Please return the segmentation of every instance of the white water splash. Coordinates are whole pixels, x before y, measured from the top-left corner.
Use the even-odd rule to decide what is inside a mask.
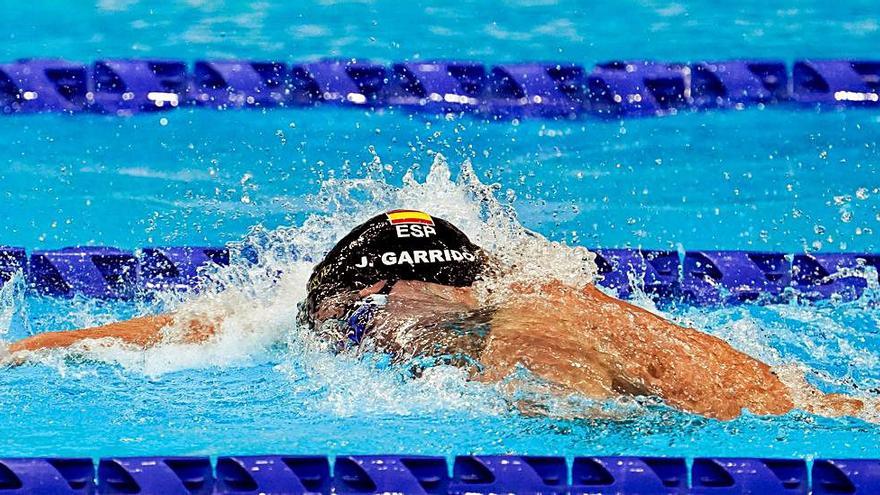
[[[27,325],[26,310],[26,306],[24,302],[26,287],[25,279],[22,272],[19,271],[13,274],[11,278],[0,286],[0,339],[6,337],[13,326],[17,319],[21,319],[24,325]]]
[[[497,186],[482,184],[466,161],[456,179],[442,156],[438,155],[423,183],[407,173],[400,188],[385,181],[378,156],[370,165],[366,179],[328,179],[307,202],[313,214],[300,226],[267,230],[258,225],[232,247],[234,263],[212,271],[196,296],[165,295],[155,306],[170,308],[185,321],[191,318],[218,320],[217,333],[208,342],[197,345],[179,343],[179,329],[168,328],[166,341],[145,351],[110,340],[84,342],[64,352],[41,353],[37,359],[64,372],[70,353],[92,360],[115,363],[129,370],[155,376],[183,369],[236,366],[255,361],[264,362],[271,348],[276,347],[285,354],[277,370],[290,376],[291,387],[321,391],[313,405],[335,415],[348,416],[368,411],[408,414],[429,410],[468,410],[478,404],[481,413],[504,413],[510,406],[497,387],[468,382],[464,370],[439,365],[412,381],[368,359],[331,355],[305,330],[296,328],[298,304],[306,295],[305,287],[313,265],[342,237],[354,227],[381,212],[396,208],[418,209],[453,222],[497,261],[497,278],[480,282],[487,304],[506,295],[502,289],[513,283],[539,284],[553,278],[577,287],[590,283],[597,274],[593,255],[583,248],[554,243],[522,227],[512,206],[496,198]],[[738,309],[694,310],[676,317],[683,324],[700,328],[722,337],[736,347],[772,365],[799,364],[776,349],[778,341],[800,345],[820,362],[831,356],[875,369],[877,353],[850,345],[848,329],[831,321],[817,321],[816,307],[777,306],[773,311],[783,322],[767,327],[764,321]],[[15,308],[5,300],[11,292],[0,291],[0,309]],[[824,327],[814,335],[784,322],[797,322],[799,327]],[[645,296],[639,305],[662,315]],[[568,409],[551,401],[543,405],[559,412]],[[0,312],[0,324],[10,318]],[[827,340],[829,328],[836,338]]]
[[[483,281],[484,294],[502,297],[495,288],[506,287],[513,282],[535,283],[555,279],[580,287],[592,281],[596,271],[592,253],[581,247],[569,247],[528,231],[519,222],[512,206],[495,197],[498,186],[481,184],[468,161],[464,163],[456,180],[443,156],[437,154],[425,181],[419,182],[408,172],[399,187],[386,183],[378,156],[369,164],[368,177],[359,179],[327,179],[307,201],[315,212],[300,226],[266,230],[257,224],[240,242],[233,245],[233,263],[209,273],[197,296],[164,295],[155,307],[172,308],[179,320],[206,319],[218,322],[216,334],[208,342],[196,345],[180,343],[180,329],[169,328],[162,344],[144,350],[109,339],[83,342],[68,350],[40,354],[39,359],[57,364],[71,354],[94,360],[116,363],[127,369],[154,375],[190,368],[239,365],[264,355],[273,345],[287,343],[292,352],[308,346],[308,334],[295,329],[298,303],[306,296],[305,287],[313,265],[342,237],[354,227],[381,212],[397,208],[419,209],[452,222],[497,260],[502,280]],[[326,354],[306,356],[312,361],[336,359]],[[312,362],[311,372],[317,373],[320,367]]]

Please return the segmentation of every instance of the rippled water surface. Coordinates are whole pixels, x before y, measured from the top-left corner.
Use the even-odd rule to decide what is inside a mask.
[[[270,251],[299,236],[276,228],[302,225],[311,214],[326,219],[327,232],[298,252],[318,258],[331,238],[396,200],[459,217],[470,235],[480,234],[480,223],[469,222],[454,179],[468,160],[480,182],[498,185],[495,196],[514,205],[521,223],[553,240],[599,247],[708,248],[802,251],[877,251],[880,225],[880,172],[877,161],[880,113],[874,111],[818,112],[787,107],[728,112],[686,112],[659,119],[485,122],[468,117],[435,117],[392,110],[377,112],[327,108],[262,111],[187,110],[131,117],[37,115],[0,117],[0,243],[37,248],[90,243],[134,248],[151,244],[218,244],[241,240],[255,225],[263,229],[247,239]],[[218,310],[234,313],[222,340],[205,348],[170,346],[145,353],[114,347],[75,360],[48,354],[36,364],[0,371],[0,436],[4,455],[68,454],[72,455],[375,452],[451,453],[785,455],[875,456],[880,428],[857,419],[828,420],[796,412],[781,418],[744,417],[730,423],[709,420],[656,406],[640,407],[622,419],[569,420],[525,417],[513,411],[493,387],[468,383],[456,369],[437,368],[414,380],[384,366],[310,350],[291,325],[309,263],[280,256],[265,262],[290,274],[279,290],[249,271],[236,295],[217,298]],[[0,18],[0,58],[56,56],[87,61],[102,57],[255,57],[290,61],[330,56],[373,58],[380,61],[449,58],[487,61],[560,60],[587,64],[613,58],[706,59],[876,56],[880,24],[873,2],[801,2],[795,7],[761,3],[563,2],[430,2],[404,6],[397,2],[179,2],[158,6],[150,2],[104,0],[72,11],[68,2],[12,3]],[[663,309],[670,318],[707,331],[772,364],[800,363],[814,370],[808,376],[825,389],[870,395],[880,384],[880,309],[876,292],[854,302],[699,309],[683,306]],[[24,297],[15,283],[0,291],[0,322],[8,340],[38,331],[96,324],[162,309],[163,302],[58,301]],[[406,173],[424,183],[438,151],[447,157],[451,180],[404,186]],[[348,180],[361,184],[342,196],[339,184]]]

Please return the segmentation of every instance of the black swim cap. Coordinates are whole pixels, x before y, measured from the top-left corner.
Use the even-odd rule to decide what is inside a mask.
[[[413,280],[460,287],[472,285],[483,269],[484,261],[480,248],[471,242],[464,233],[447,221],[416,210],[394,210],[376,216],[354,229],[339,242],[314,269],[309,281],[306,310],[310,316],[325,298],[342,292],[360,290],[386,279],[388,288],[399,280]]]

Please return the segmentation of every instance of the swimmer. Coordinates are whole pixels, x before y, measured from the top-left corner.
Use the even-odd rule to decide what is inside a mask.
[[[592,285],[579,289],[551,280],[539,286],[512,284],[502,302],[482,303],[474,285],[501,269],[491,256],[451,223],[420,211],[396,210],[373,217],[341,239],[311,273],[306,300],[300,306],[298,319],[335,352],[372,352],[388,354],[400,364],[428,359],[466,368],[472,381],[501,382],[522,366],[559,394],[577,394],[601,401],[624,396],[658,398],[670,406],[699,415],[726,420],[738,417],[745,409],[756,415],[779,415],[797,409],[828,416],[855,415],[867,407],[865,401],[839,394],[824,394],[800,378],[783,380],[783,374],[713,336],[674,324],[650,312],[604,294]],[[34,351],[65,347],[95,339],[113,338],[144,348],[162,343],[164,328],[173,325],[184,329],[186,342],[201,343],[212,337],[219,322],[207,318],[179,320],[174,314],[138,318],[93,328],[39,334],[11,344],[8,349],[13,361],[22,362]]]

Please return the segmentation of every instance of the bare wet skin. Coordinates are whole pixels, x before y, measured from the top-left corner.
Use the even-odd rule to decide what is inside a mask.
[[[824,394],[800,379],[784,383],[776,371],[714,336],[675,325],[651,313],[603,294],[592,286],[579,290],[555,282],[532,290],[519,287],[504,304],[482,309],[471,289],[405,281],[396,283],[388,295],[387,306],[375,319],[365,343],[372,350],[389,353],[403,361],[419,355],[467,354],[480,364],[469,367],[474,381],[499,382],[521,365],[563,393],[575,393],[598,400],[624,396],[655,396],[673,407],[713,418],[733,419],[746,409],[757,415],[781,415],[795,408],[830,416],[857,414],[864,407],[863,401],[839,394]],[[381,290],[383,282],[357,294],[362,297]],[[449,331],[470,325],[483,331],[471,332]]]
[[[386,305],[373,319],[357,352],[378,352],[392,355],[397,362],[407,362],[424,357],[467,368],[473,381],[502,382],[522,366],[547,383],[556,394],[576,394],[598,400],[627,396],[653,397],[681,410],[719,419],[737,418],[744,409],[760,415],[783,415],[795,408],[826,416],[854,415],[874,420],[876,403],[844,395],[823,393],[808,383],[800,372],[774,369],[738,350],[716,337],[674,324],[640,308],[606,295],[592,286],[578,289],[556,282],[537,287],[514,286],[502,301],[482,306],[472,289],[400,280],[388,292]],[[200,343],[214,337],[220,322],[208,316],[179,318],[172,314],[141,318],[78,331],[41,333],[8,346],[7,364],[22,364],[32,353],[111,339],[144,348],[165,342],[171,334],[177,342]],[[366,289],[325,299],[315,313],[317,335],[335,344],[345,339],[345,326],[340,324],[357,301],[383,289],[384,281]]]

